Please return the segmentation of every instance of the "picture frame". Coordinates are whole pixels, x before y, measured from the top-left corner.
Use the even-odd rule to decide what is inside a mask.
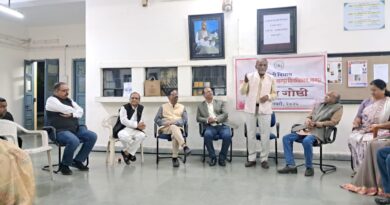
[[[189,15],[188,19],[189,37],[190,60],[220,59],[225,59],[224,30],[224,13],[216,13],[214,14]]]
[[[278,8],[258,9],[257,12],[257,54],[274,54],[293,53],[297,53],[297,11],[295,6],[293,7],[284,7]]]

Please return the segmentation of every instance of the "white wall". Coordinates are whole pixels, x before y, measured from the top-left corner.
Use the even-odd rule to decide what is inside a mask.
[[[69,83],[70,87],[72,87],[73,73],[72,69],[72,65],[73,59],[85,58],[85,24],[73,24],[71,25],[45,26],[33,27],[28,27],[27,30],[28,37],[32,39],[27,58],[32,60],[59,59],[60,69],[60,80]]]
[[[8,109],[14,116],[16,122],[23,124],[23,111],[24,81],[24,60],[32,60],[59,59],[60,67],[60,80],[67,82],[72,86],[72,63],[73,59],[85,58],[85,24],[78,24],[50,26],[30,27],[23,24],[23,22],[17,22],[8,18],[0,18],[0,69],[2,73],[0,76],[0,82],[2,82],[2,86],[0,86],[0,96],[6,98],[9,106]],[[31,39],[31,43],[23,45],[12,43],[18,41],[14,39]],[[11,40],[3,40],[6,38],[11,38]],[[65,49],[65,45],[69,46]]]
[[[188,35],[187,16],[193,14],[221,13],[221,1],[200,0],[176,1],[152,1],[149,7],[142,8],[139,1],[113,0],[109,2],[102,0],[86,0],[86,36],[87,76],[87,109],[97,111],[87,113],[87,125],[93,130],[98,132],[99,137],[97,147],[106,145],[109,133],[101,127],[101,121],[107,116],[116,112],[121,103],[105,103],[97,102],[95,98],[101,96],[101,67],[133,67],[133,87],[143,93],[144,66],[178,66],[179,94],[183,96],[191,96],[191,65],[220,64],[227,64],[228,103],[231,121],[241,122],[245,119],[233,109],[234,97],[233,57],[239,55],[256,55],[256,10],[262,8],[292,6],[296,5],[298,10],[298,53],[307,53],[320,51],[335,52],[354,52],[383,51],[390,50],[390,42],[388,38],[390,34],[390,13],[386,13],[386,29],[381,30],[344,32],[342,24],[343,20],[343,1],[337,0],[322,1],[318,0],[272,0],[254,1],[234,0],[233,5],[233,12],[225,14],[225,42],[226,56],[225,60],[209,61],[189,61]],[[345,112],[340,125],[337,143],[326,148],[327,152],[342,154],[347,154],[347,139],[353,118],[357,109],[357,105],[345,105]],[[202,141],[197,132],[197,126],[195,119],[197,103],[185,103],[190,117],[190,136],[188,144],[193,148],[202,148]],[[155,141],[152,130],[153,119],[158,107],[161,103],[145,103],[146,107],[144,115],[148,126],[147,133],[149,137],[145,142],[145,146],[155,148]],[[302,121],[306,113],[277,113],[277,117],[281,124],[281,135],[286,134],[293,123]],[[241,151],[246,147],[241,126],[235,133],[234,148]],[[386,10],[390,10],[390,2],[386,1]],[[169,143],[163,146],[170,147]]]
[[[21,123],[23,122],[22,114],[24,87],[23,71],[24,65],[24,60],[27,54],[27,50],[19,46],[15,45],[11,42],[5,42],[3,39],[0,43],[0,69],[1,73],[0,77],[0,81],[2,85],[0,87],[0,96],[4,98],[8,101],[8,110],[12,113],[14,117],[16,122]],[[23,25],[14,22],[10,22],[7,20],[0,19],[0,35],[5,36],[10,36],[18,38],[26,38],[26,31]]]

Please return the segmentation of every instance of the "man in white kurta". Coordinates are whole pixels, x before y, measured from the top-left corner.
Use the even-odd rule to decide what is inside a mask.
[[[260,150],[260,159],[262,168],[269,169],[268,160],[270,141],[270,133],[271,129],[272,101],[277,97],[276,90],[276,83],[274,77],[266,73],[268,66],[268,61],[265,59],[257,59],[255,67],[257,71],[245,75],[244,83],[240,86],[240,93],[246,96],[244,113],[246,113],[246,122],[248,130],[248,162],[244,165],[247,167],[251,167],[256,165],[257,150]],[[261,137],[261,141],[256,140],[257,122],[258,121],[259,128]]]
[[[135,161],[136,159],[135,155],[137,150],[140,146],[140,145],[146,137],[145,133],[143,131],[146,127],[144,123],[141,118],[142,118],[143,106],[139,104],[140,100],[140,96],[137,92],[133,92],[130,97],[130,102],[120,108],[119,115],[120,122],[124,128],[119,131],[117,135],[123,146],[121,153],[126,164],[130,164],[130,161]]]

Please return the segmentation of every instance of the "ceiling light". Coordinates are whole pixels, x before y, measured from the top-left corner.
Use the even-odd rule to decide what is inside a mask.
[[[5,13],[12,16],[17,18],[22,19],[24,18],[24,15],[18,11],[15,10],[10,8],[10,0],[9,0],[8,5],[8,7],[3,5],[0,5],[0,12]]]

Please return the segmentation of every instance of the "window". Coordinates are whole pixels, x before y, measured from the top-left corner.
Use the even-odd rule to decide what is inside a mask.
[[[166,95],[170,90],[179,88],[178,87],[177,71],[177,67],[155,67],[151,68],[146,68],[146,80],[152,80],[152,79],[156,80],[160,80],[161,86],[161,96],[166,96]]]
[[[122,97],[123,95],[124,82],[132,82],[132,77],[131,68],[103,68],[103,97],[115,96]]]
[[[226,66],[204,66],[200,67],[193,67],[192,69],[193,75],[193,96],[197,96],[202,95],[204,87],[210,87],[214,91],[214,95],[217,96],[225,96],[226,94]]]

